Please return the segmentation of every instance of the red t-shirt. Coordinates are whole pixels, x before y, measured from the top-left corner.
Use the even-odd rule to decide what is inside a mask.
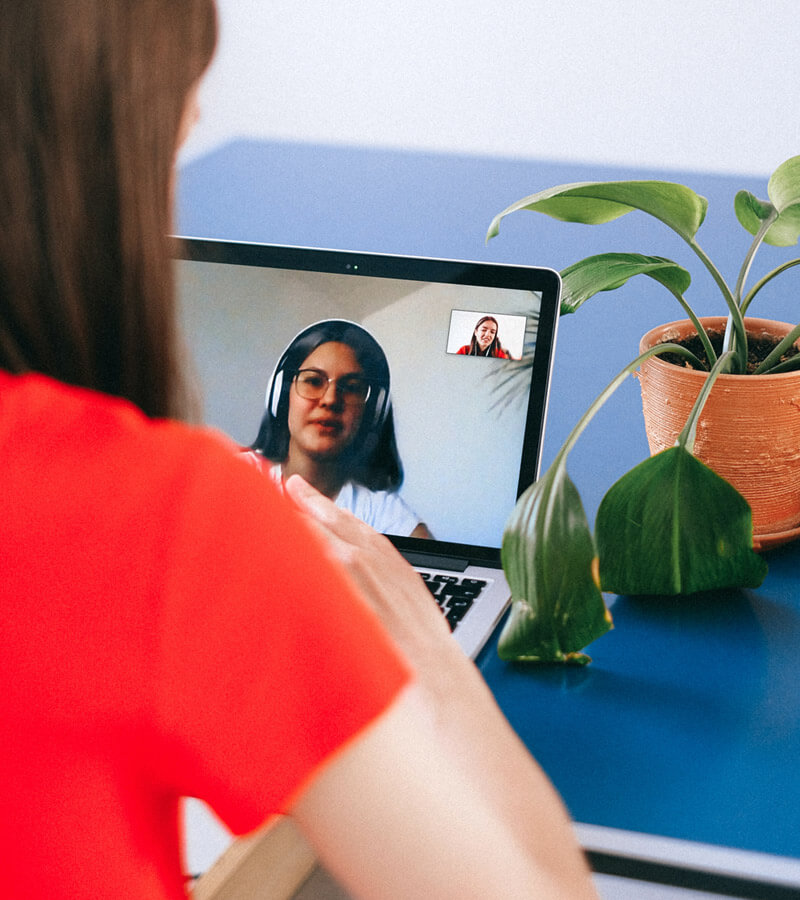
[[[152,899],[183,896],[178,819],[179,796],[204,798],[235,833],[250,830],[287,805],[325,759],[386,707],[410,677],[406,665],[339,567],[327,561],[317,539],[280,493],[219,437],[177,424],[150,421],[128,403],[35,376],[12,377],[0,372],[0,611],[3,639],[0,655],[0,839],[4,897],[93,898],[108,896]]]

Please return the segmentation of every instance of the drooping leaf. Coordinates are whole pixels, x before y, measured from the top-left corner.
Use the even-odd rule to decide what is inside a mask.
[[[790,246],[796,244],[800,236],[800,156],[795,156],[785,162],[775,170],[768,183],[769,201],[763,201],[746,191],[741,191],[736,195],[734,206],[738,220],[749,233],[756,235],[762,224],[773,211],[778,214],[775,222],[771,225],[764,238],[765,243],[777,246]]]
[[[752,549],[752,515],[746,500],[728,483],[681,446],[675,446],[645,460],[625,475],[608,490],[598,510],[595,533],[600,560],[600,578],[603,589],[623,594],[675,595],[728,587],[757,587],[766,575],[767,565]]]
[[[641,274],[648,275],[663,284],[675,293],[682,295],[688,289],[692,278],[687,270],[668,259],[632,253],[613,252],[588,257],[566,268],[561,272],[562,286],[561,313],[566,314],[576,311],[585,301],[599,292],[615,290],[625,284],[631,277]]]
[[[739,222],[752,234],[756,234],[761,224],[772,212],[774,208],[770,202],[760,200],[750,192],[743,190],[736,193],[734,201],[734,208]]]
[[[521,496],[506,526],[502,548],[502,562],[512,593],[512,609],[499,639],[498,653],[505,660],[533,662],[588,662],[589,658],[579,651],[611,628],[612,623],[596,581],[596,557],[594,545],[580,498],[563,465],[556,464]]]
[[[531,195],[511,205],[494,218],[487,233],[487,241],[498,233],[501,220],[511,213],[524,209],[543,213],[559,220],[587,224],[600,224],[608,222],[637,209],[649,214],[660,220],[687,240],[693,238],[705,218],[708,201],[683,185],[660,181],[623,181],[619,182],[589,182],[561,185]]]

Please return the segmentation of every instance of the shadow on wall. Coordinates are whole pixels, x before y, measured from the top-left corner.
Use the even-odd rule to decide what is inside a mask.
[[[685,182],[710,198],[712,208],[732,208],[733,194],[740,188],[763,193],[766,185],[757,179],[530,160],[238,139],[182,166],[179,179],[178,232],[194,236],[405,254],[543,264],[561,268],[580,256],[609,249],[609,231],[578,226],[555,228],[541,216],[519,217],[525,221],[504,224],[501,236],[485,246],[484,235],[493,216],[515,200],[548,186],[576,181],[657,178]],[[642,224],[629,216],[613,226],[622,241],[640,234]]]

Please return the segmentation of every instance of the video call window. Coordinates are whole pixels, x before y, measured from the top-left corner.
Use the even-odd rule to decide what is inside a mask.
[[[401,496],[439,540],[495,547],[516,497],[527,413],[529,372],[516,361],[529,354],[536,340],[540,296],[533,291],[267,268],[181,260],[177,269],[184,327],[205,401],[205,420],[245,447],[255,440],[264,411],[268,385],[281,354],[301,331],[319,320],[338,318],[358,323],[373,336],[385,353],[391,376],[390,390],[397,445],[405,474]],[[488,316],[497,323],[496,335],[506,355],[484,365],[458,351],[469,345],[480,320]],[[509,374],[515,366],[520,379],[508,396]]]
[[[453,354],[520,360],[523,353],[527,320],[525,316],[506,314],[494,311],[489,311],[478,314],[468,310],[452,310],[447,345],[447,352]]]

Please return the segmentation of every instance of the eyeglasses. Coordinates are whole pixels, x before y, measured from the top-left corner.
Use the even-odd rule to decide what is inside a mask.
[[[370,394],[370,385],[367,380],[358,375],[345,375],[334,381],[322,370],[311,368],[299,370],[295,376],[294,383],[298,394],[305,399],[312,400],[319,400],[323,398],[327,391],[330,384],[334,384],[337,395],[345,405],[352,406],[364,405]]]

